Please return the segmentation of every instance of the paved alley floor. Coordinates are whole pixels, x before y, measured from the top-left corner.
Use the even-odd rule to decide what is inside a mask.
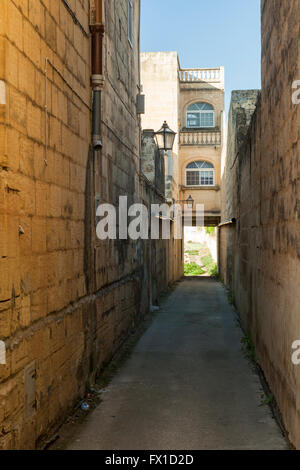
[[[221,284],[208,278],[184,279],[162,303],[161,308],[151,325],[139,341],[130,357],[121,368],[103,394],[103,401],[80,428],[67,449],[76,450],[221,450],[225,449],[274,450],[287,449],[287,444],[268,406],[261,405],[262,385],[241,350],[242,333],[237,325],[232,307],[228,303],[226,291]]]

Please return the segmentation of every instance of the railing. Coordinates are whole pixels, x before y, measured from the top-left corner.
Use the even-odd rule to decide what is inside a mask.
[[[220,82],[224,81],[224,71],[223,67],[219,68],[215,68],[197,69],[181,69],[179,72],[179,77],[180,81],[185,82],[197,82],[201,81],[212,82]]]
[[[217,146],[221,145],[221,131],[209,131],[211,132],[203,131],[204,132],[198,131],[180,131],[179,141],[180,145],[193,146]]]

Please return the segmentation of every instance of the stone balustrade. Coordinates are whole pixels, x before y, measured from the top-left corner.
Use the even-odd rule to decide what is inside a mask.
[[[217,146],[221,145],[221,131],[196,131],[191,130],[187,131],[180,131],[179,141],[180,145],[185,146],[189,146],[187,145],[194,146],[196,145],[201,146]]]
[[[221,82],[223,79],[223,68],[218,68],[184,69],[179,70],[179,77],[180,81],[185,82],[199,82],[203,81],[210,82]]]

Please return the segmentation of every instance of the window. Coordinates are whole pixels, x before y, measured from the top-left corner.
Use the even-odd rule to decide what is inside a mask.
[[[186,186],[215,186],[215,171],[214,167],[211,163],[203,161],[199,161],[191,163],[187,166],[186,171]]]
[[[128,0],[128,39],[131,46],[133,46],[133,0]]]
[[[215,115],[213,106],[207,103],[199,102],[192,105],[188,107],[187,114],[187,128],[206,128],[215,127]]]

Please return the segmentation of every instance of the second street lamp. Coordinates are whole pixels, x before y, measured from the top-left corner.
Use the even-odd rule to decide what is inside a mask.
[[[191,195],[190,195],[187,200],[186,203],[187,201],[187,206],[191,209],[193,209],[194,203],[194,201]]]
[[[164,121],[164,123],[161,129],[157,132],[155,134],[157,144],[160,151],[169,151],[173,149],[176,133],[170,129],[166,121]]]

